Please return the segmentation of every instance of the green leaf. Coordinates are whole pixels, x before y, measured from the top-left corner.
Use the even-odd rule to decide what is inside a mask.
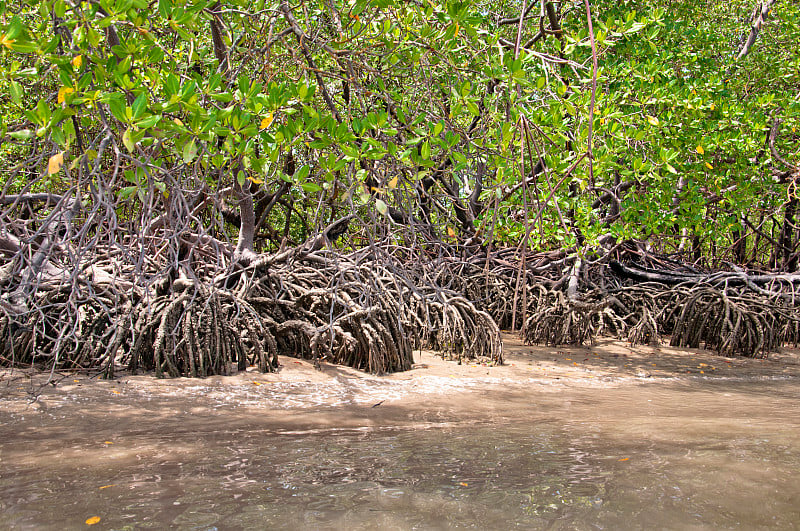
[[[9,88],[9,92],[13,103],[17,105],[21,104],[22,89],[19,83],[15,81],[11,81]]]
[[[131,128],[129,128],[123,133],[122,140],[123,144],[128,150],[131,154],[134,150],[135,144],[131,138]]]
[[[192,139],[184,145],[183,154],[183,160],[186,164],[191,163],[197,154],[197,146],[194,139]]]
[[[34,135],[33,131],[29,129],[22,129],[14,132],[10,132],[9,135],[12,139],[19,140],[26,140],[30,138]]]
[[[297,182],[301,182],[305,180],[308,176],[310,173],[311,167],[308,165],[303,165],[297,172],[295,176],[295,178]]]
[[[422,145],[420,155],[421,153],[422,158],[426,160],[430,159],[430,155],[431,155],[429,142],[426,140]]]
[[[388,207],[384,201],[380,199],[376,199],[375,204],[377,209],[379,213],[383,215],[387,215],[388,213]]]
[[[132,118],[137,119],[141,117],[145,110],[147,106],[147,92],[142,92],[134,101],[132,105]]]
[[[138,121],[136,124],[139,128],[148,129],[153,127],[161,120],[161,116],[157,115],[152,115]]]

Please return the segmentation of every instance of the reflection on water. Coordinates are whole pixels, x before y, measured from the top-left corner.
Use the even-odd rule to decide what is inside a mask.
[[[537,393],[524,389],[463,395],[442,408],[435,398],[430,405],[404,409],[403,404],[385,404],[380,407],[299,409],[280,416],[267,409],[218,408],[194,411],[179,397],[151,400],[137,410],[135,395],[119,411],[105,406],[99,398],[50,405],[50,411],[0,416],[0,528],[83,528],[86,517],[101,516],[100,528],[268,529],[438,529],[461,527],[492,529],[748,528],[800,526],[800,454],[798,401],[800,392],[794,382],[694,382],[690,384],[635,385],[614,389],[566,389],[560,393]]]

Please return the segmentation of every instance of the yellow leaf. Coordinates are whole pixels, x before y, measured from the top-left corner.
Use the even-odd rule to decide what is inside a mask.
[[[182,121],[180,119],[176,118],[174,118],[173,121],[176,125],[181,126],[183,126],[184,125]]]
[[[106,485],[99,487],[99,491],[100,490],[116,486],[116,484],[108,484],[110,485]]]
[[[79,69],[82,65],[82,55],[76,55],[71,61],[71,63],[75,69]]]
[[[73,382],[77,383],[80,381],[78,379],[74,379]]]
[[[89,518],[84,522],[88,525],[93,525],[99,523],[101,519],[99,516],[93,516]]]
[[[52,156],[51,156],[48,162],[48,174],[51,175],[58,173],[63,165],[64,161],[64,152],[60,152]]]
[[[265,118],[263,118],[260,124],[260,129],[264,129],[268,128],[273,121],[274,120],[273,113],[270,112]]]
[[[70,87],[61,87],[58,92],[57,98],[57,102],[62,104],[65,100],[66,95],[67,95],[74,92],[74,89]]]
[[[458,37],[460,28],[459,24],[456,21],[455,26],[455,28],[454,37]]]
[[[112,390],[112,393],[117,394],[121,394],[120,392],[116,390]]]
[[[617,461],[626,461],[630,459],[631,458],[629,458],[625,457],[627,458],[622,458]]]
[[[104,444],[106,444],[110,445],[115,444],[111,441],[104,441]]]
[[[660,122],[659,121],[656,117],[652,116],[647,116],[647,120],[650,124],[654,126],[658,126]]]
[[[468,485],[468,483],[464,482],[460,482],[459,485],[462,486],[467,487]]]
[[[15,41],[14,39],[10,39],[4,34],[0,39],[0,44],[1,44],[6,47],[6,48],[11,49],[11,43],[12,45]]]
[[[704,148],[700,145],[699,144],[696,148],[697,153],[702,154],[700,155],[704,154]]]
[[[453,228],[448,226],[447,229],[447,233],[449,237],[455,238],[456,237],[456,233],[454,229]]]
[[[260,179],[253,177],[248,177],[248,180],[257,185],[262,184],[264,181],[261,179]]]
[[[395,176],[394,178],[389,181],[388,186],[390,189],[394,189],[397,187],[398,181],[399,176]]]
[[[258,386],[263,385],[259,382],[254,381],[253,383],[252,381],[253,385]]]
[[[710,110],[714,111],[716,107],[714,103],[712,102],[710,105]]]
[[[705,162],[705,166],[710,170],[714,169],[713,168],[713,164],[712,166],[709,162]]]

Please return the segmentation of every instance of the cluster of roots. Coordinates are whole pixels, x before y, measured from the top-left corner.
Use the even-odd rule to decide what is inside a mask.
[[[793,287],[800,279],[790,275],[748,275],[741,271],[708,275],[661,259],[662,270],[645,267],[635,256],[611,255],[589,267],[561,252],[522,257],[513,250],[445,256],[426,261],[402,256],[374,246],[350,253],[302,247],[231,263],[225,268],[195,269],[192,277],[168,269],[144,278],[134,276],[134,267],[101,270],[101,263],[74,268],[92,273],[57,277],[38,284],[22,282],[20,273],[0,276],[0,364],[99,370],[110,376],[120,369],[151,371],[160,376],[206,376],[254,367],[265,372],[277,369],[280,355],[341,364],[378,374],[411,369],[414,350],[428,347],[448,359],[503,363],[500,329],[518,329],[527,343],[554,345],[587,343],[604,334],[636,344],[656,344],[668,337],[672,346],[712,348],[722,355],[762,356],[784,344],[796,344],[800,338],[800,317]]]
[[[776,300],[739,289],[726,289],[708,285],[689,285],[669,286],[653,284],[620,287],[604,292],[599,290],[584,294],[580,299],[571,300],[562,293],[540,289],[541,296],[533,301],[523,328],[523,337],[527,342],[552,345],[563,344],[582,344],[593,340],[599,335],[609,335],[627,340],[631,344],[659,344],[662,337],[668,336],[671,346],[711,349],[724,356],[741,355],[751,357],[761,357],[783,344],[797,344],[798,318],[797,308],[780,299]]]
[[[520,328],[523,339],[529,344],[576,345],[591,342],[599,336],[611,336],[635,344],[659,344],[666,339],[672,346],[711,349],[724,356],[762,357],[784,345],[797,345],[800,338],[800,310],[795,287],[800,281],[800,276],[781,274],[746,274],[742,271],[704,273],[664,257],[650,257],[649,264],[639,254],[621,253],[591,267],[580,267],[580,260],[568,261],[563,253],[545,253],[531,256],[524,265],[517,254],[507,251],[467,261],[446,261],[437,265],[435,276],[438,283],[460,291],[504,328]],[[627,266],[613,259],[626,259]],[[655,263],[659,268],[646,267]]]
[[[38,293],[34,311],[6,311],[0,314],[0,363],[7,365],[36,365],[62,368],[97,368],[110,375],[120,368],[151,371],[157,375],[201,377],[254,367],[266,372],[277,369],[279,354],[341,364],[378,374],[411,369],[414,349],[434,348],[448,359],[476,359],[499,365],[503,361],[499,329],[493,318],[455,290],[422,283],[390,260],[380,260],[368,253],[341,254],[329,251],[304,252],[300,249],[277,256],[265,256],[211,279],[165,279],[159,285],[122,301],[101,295],[97,285],[85,280]]]

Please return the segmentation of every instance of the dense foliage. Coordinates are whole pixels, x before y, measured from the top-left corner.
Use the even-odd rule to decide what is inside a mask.
[[[693,237],[696,255],[768,263],[782,222],[782,208],[793,195],[793,176],[774,179],[774,171],[787,172],[766,148],[767,133],[778,118],[777,151],[791,163],[797,149],[800,74],[798,4],[777,2],[750,52],[737,62],[755,6],[748,2],[596,2],[591,6],[592,36],[588,31],[584,2],[526,3],[523,23],[518,23],[520,5],[501,2],[409,2],[377,1],[255,2],[106,1],[58,2],[7,2],[2,12],[4,94],[1,151],[6,192],[87,189],[100,179],[117,194],[116,215],[151,217],[175,206],[174,195],[203,188],[216,192],[236,184],[257,194],[256,248],[265,250],[304,239],[318,226],[356,208],[368,220],[370,207],[430,240],[473,237],[517,244],[528,228],[533,248],[592,248],[606,234],[618,239],[638,238],[670,251]],[[225,196],[215,196],[219,232],[230,234],[239,221]],[[795,252],[796,229],[786,241]]]

